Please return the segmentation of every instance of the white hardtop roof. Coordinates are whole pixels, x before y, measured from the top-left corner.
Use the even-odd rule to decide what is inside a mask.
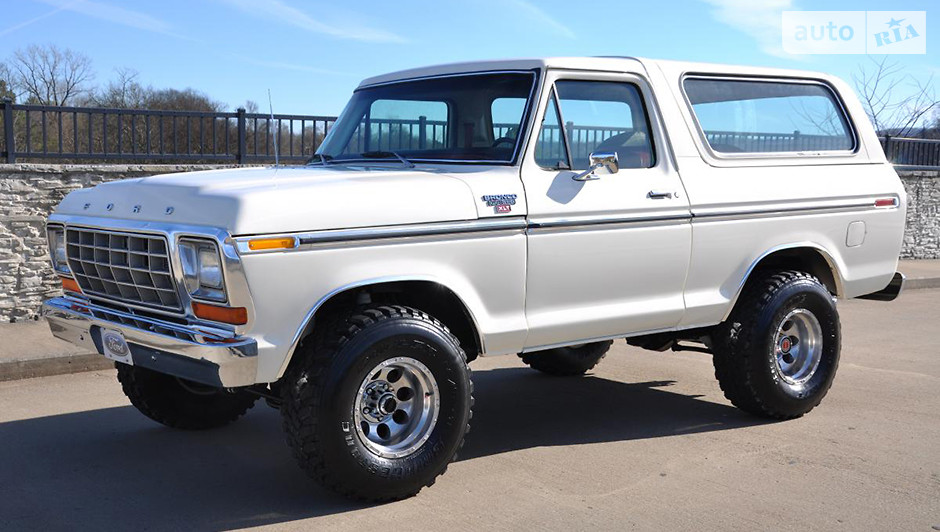
[[[639,72],[660,68],[668,75],[687,72],[718,73],[761,76],[799,77],[821,79],[831,78],[824,73],[800,70],[734,65],[689,62],[628,57],[549,57],[545,58],[511,59],[464,62],[435,65],[393,72],[368,78],[361,82],[359,87],[423,77],[474,72],[495,71],[511,71],[541,69],[560,69]]]

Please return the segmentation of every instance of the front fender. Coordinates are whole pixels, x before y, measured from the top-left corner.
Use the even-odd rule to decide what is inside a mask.
[[[409,238],[340,243],[300,250],[242,256],[244,269],[255,305],[255,321],[251,323],[249,333],[257,340],[259,349],[258,382],[273,382],[282,376],[295,350],[319,308],[337,294],[353,288],[394,281],[428,281],[446,287],[462,301],[473,320],[487,355],[520,352],[526,333],[524,312],[525,280],[525,237],[521,229],[469,235],[435,235],[424,238]]]

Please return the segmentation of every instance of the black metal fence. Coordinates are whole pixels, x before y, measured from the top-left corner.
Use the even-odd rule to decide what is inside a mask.
[[[352,135],[343,153],[360,153],[364,151],[431,149],[438,149],[446,146],[448,135],[447,121],[429,120],[422,115],[418,120],[384,118],[384,119],[373,118],[367,122],[361,122]]]
[[[927,139],[909,138],[885,136],[880,138],[886,157],[896,165],[909,167],[940,168],[940,139]]]
[[[23,159],[33,162],[54,161],[65,162],[94,160],[152,162],[225,162],[241,164],[270,162],[275,159],[275,146],[282,162],[297,163],[307,160],[322,142],[336,118],[328,116],[248,113],[243,108],[233,112],[169,111],[14,104],[6,99],[0,103],[0,117],[3,133],[0,137],[0,158],[9,164]],[[447,123],[428,120],[380,119],[358,128],[348,149],[354,150],[368,145],[370,149],[418,149],[442,146],[447,139]],[[940,140],[893,137],[880,137],[887,158],[895,164],[911,167],[940,168]],[[743,142],[759,151],[773,150],[785,145],[799,145],[803,149],[827,149],[830,137],[801,135],[797,143],[794,134],[735,133],[735,144]],[[626,129],[575,125],[570,123],[567,127],[573,154],[583,155],[599,142]],[[540,139],[538,151],[562,151],[559,128],[549,126]],[[494,124],[494,134],[498,137],[510,134],[514,124]]]
[[[247,113],[243,108],[233,112],[174,111],[30,105],[2,101],[0,105],[3,135],[0,139],[0,153],[4,162],[13,163],[20,159],[35,161],[83,161],[92,160],[154,162],[228,162],[242,164],[274,161],[276,146],[281,160],[287,163],[304,161],[312,155],[335,121],[335,117],[299,115]]]
[[[735,131],[710,131],[704,133],[710,145],[718,151],[733,152],[783,152],[806,151],[846,150],[852,146],[850,140],[844,136],[802,134],[798,131],[790,133],[743,132]]]

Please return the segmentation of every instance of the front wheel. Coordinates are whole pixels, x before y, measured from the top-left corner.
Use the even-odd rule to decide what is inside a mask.
[[[749,283],[727,322],[718,327],[714,340],[714,364],[716,377],[727,399],[743,410],[757,415],[778,419],[787,419],[802,416],[819,404],[830,388],[836,373],[840,354],[840,322],[834,298],[817,279],[806,273],[794,271],[769,273]]]
[[[422,487],[431,485],[450,463],[462,445],[471,415],[472,385],[466,357],[457,340],[439,321],[416,309],[399,306],[377,306],[361,309],[309,337],[295,356],[301,357],[284,378],[282,412],[289,445],[302,468],[321,485],[345,495],[372,501],[396,500],[416,494]]]

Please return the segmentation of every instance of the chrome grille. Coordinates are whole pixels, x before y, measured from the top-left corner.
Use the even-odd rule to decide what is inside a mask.
[[[67,227],[66,232],[67,256],[70,269],[83,292],[91,296],[97,296],[164,309],[181,310],[181,305],[171,269],[166,239],[160,236]]]

